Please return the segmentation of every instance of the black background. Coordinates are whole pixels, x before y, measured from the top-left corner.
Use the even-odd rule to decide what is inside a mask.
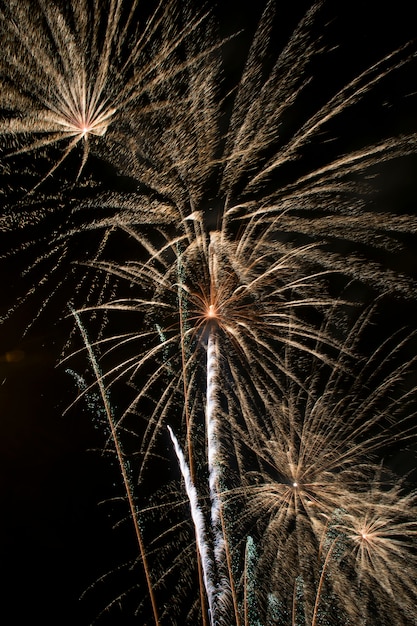
[[[51,317],[41,318],[23,339],[20,332],[24,323],[18,313],[0,331],[0,412],[1,426],[0,449],[0,561],[3,577],[1,587],[2,623],[21,624],[36,621],[46,626],[51,624],[86,626],[98,615],[118,586],[124,584],[115,573],[106,583],[98,579],[133,555],[136,548],[133,532],[126,523],[119,530],[113,527],[126,512],[105,500],[118,490],[119,478],[116,465],[97,451],[103,444],[103,436],[85,409],[77,406],[63,416],[64,409],[75,399],[76,386],[63,367],[57,365],[66,324],[54,324]],[[340,84],[413,36],[415,22],[407,2],[401,1],[383,4],[379,2],[329,2],[329,19],[334,19],[331,35],[340,47],[322,73],[318,66],[314,93],[320,102]],[[358,138],[371,141],[381,135],[417,130],[417,116],[413,94],[417,87],[415,65],[400,71],[352,114],[334,123],[333,132],[350,149]],[[224,48],[225,80],[232,84],[238,78],[244,56],[263,4],[254,2],[249,6],[235,0],[218,1],[215,10],[222,35],[245,29]],[[416,212],[416,159],[408,158],[386,165],[379,192],[384,205],[400,212]],[[308,2],[277,2],[276,46],[283,45]],[[381,324],[381,334],[401,319],[413,328],[415,307],[409,302],[401,300],[391,304]],[[11,263],[0,270],[6,305],[19,289],[19,270]],[[103,618],[103,623],[123,625],[142,623],[132,616],[132,607],[121,600],[119,608]],[[397,263],[406,272],[415,273],[417,256],[411,245]]]

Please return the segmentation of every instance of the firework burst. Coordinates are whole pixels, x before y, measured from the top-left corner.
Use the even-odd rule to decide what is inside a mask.
[[[6,1],[0,4],[0,30],[7,44],[1,57],[0,136],[2,143],[2,187],[3,203],[0,224],[3,263],[13,261],[23,276],[21,294],[9,307],[6,318],[27,300],[36,320],[52,299],[67,314],[69,306],[108,299],[112,295],[93,273],[75,266],[100,257],[107,248],[117,249],[118,242],[111,243],[114,230],[121,226],[164,224],[181,220],[177,204],[158,188],[156,192],[149,191],[147,146],[170,124],[169,110],[187,97],[181,86],[191,71],[196,74],[204,65],[207,81],[214,51],[220,44],[211,38],[211,25],[205,12],[191,15],[189,5],[172,2],[145,8],[136,0],[129,5],[119,0],[105,2],[48,3],[41,1],[35,3]],[[131,164],[132,172],[125,176],[119,160]],[[203,31],[210,45],[199,45]],[[139,136],[142,149],[138,158],[136,140]],[[91,167],[87,165],[87,157],[92,152]],[[61,292],[73,294],[69,300]],[[132,182],[126,182],[133,171]]]
[[[380,260],[380,254],[403,251],[405,238],[417,232],[416,218],[379,204],[374,183],[378,169],[416,153],[416,132],[386,133],[383,123],[367,137],[347,142],[335,136],[334,121],[352,119],[371,96],[416,60],[412,44],[399,45],[325,88],[316,75],[332,67],[331,7],[327,1],[315,2],[299,20],[287,43],[276,45],[275,0],[267,0],[237,83],[222,82],[220,69],[228,40],[218,36],[212,17],[176,0],[145,7],[136,0],[0,1],[0,32],[6,44],[0,60],[0,137],[3,153],[2,260],[21,255],[20,270],[29,283],[11,311],[39,292],[39,314],[65,285],[74,285],[59,311],[71,304],[85,345],[73,358],[87,352],[95,378],[80,396],[98,387],[107,418],[107,431],[121,470],[156,625],[185,615],[184,622],[245,626],[370,624],[376,614],[382,624],[398,612],[400,626],[410,620],[415,596],[414,522],[415,494],[396,486],[381,460],[395,442],[415,441],[415,384],[402,388],[416,362],[414,354],[403,366],[401,358],[411,344],[395,335],[364,359],[358,357],[360,341],[371,328],[366,312],[345,336],[345,321],[354,315],[340,296],[340,285],[352,279],[386,291],[413,295],[412,280]],[[167,495],[164,474],[173,466],[186,491]],[[133,475],[143,488],[153,473],[165,493],[138,495]],[[175,587],[175,618],[157,602]],[[401,579],[400,568],[407,557],[410,570]],[[104,174],[89,166],[107,164]],[[321,89],[310,99],[315,80]],[[14,170],[25,175],[16,184]],[[6,241],[12,232],[19,242]]]
[[[274,239],[278,256],[302,245],[306,271],[335,270],[378,289],[413,294],[413,280],[396,268],[406,237],[417,232],[414,215],[396,214],[379,205],[372,183],[380,167],[416,152],[415,133],[383,137],[370,144],[360,138],[350,153],[342,139],[333,141],[332,121],[352,116],[369,95],[415,59],[410,45],[402,45],[343,83],[325,101],[303,98],[315,79],[314,68],[330,64],[334,48],[326,46],[317,26],[326,19],[326,3],[315,3],[298,23],[286,46],[274,46],[274,2],[268,2],[251,43],[239,82],[230,89],[222,76],[222,51],[226,46],[208,14],[196,14],[187,3],[179,10],[174,0],[147,15],[136,0],[128,6],[120,1],[109,0],[105,3],[20,3],[3,1],[0,13],[2,33],[8,45],[1,59],[4,163],[12,158],[9,153],[21,152],[21,159],[7,169],[19,172],[19,182],[4,173],[6,197],[0,227],[6,234],[4,259],[21,257],[23,271],[30,275],[32,267],[43,274],[43,302],[73,275],[74,263],[101,258],[117,225],[141,226],[143,235],[153,236],[144,224],[177,223],[197,213],[204,215],[204,231],[217,230],[234,239],[244,223],[242,245],[269,230],[270,240]],[[53,193],[32,194],[16,201],[17,186],[27,192],[39,183],[40,164],[26,181],[24,174],[30,170],[34,152],[44,155]],[[78,182],[78,190],[67,189],[68,175],[57,166],[65,159],[72,177],[74,167],[84,169],[90,145],[98,166]],[[98,286],[91,295],[85,289],[77,302],[103,302],[111,296],[92,273],[87,281]],[[68,158],[75,147],[83,146],[80,167]],[[101,233],[98,242],[82,242],[87,230]],[[57,157],[52,147],[66,143],[63,153]],[[39,288],[37,279],[28,288],[28,296]],[[100,174],[105,163],[110,169]],[[317,148],[317,160],[310,155]],[[16,233],[12,247],[10,233]]]
[[[77,146],[81,146],[82,154],[78,177],[87,161],[90,144],[93,138],[105,140],[110,132],[110,143],[127,142],[131,128],[126,132],[126,121],[133,116],[136,124],[159,109],[173,105],[168,101],[162,101],[158,96],[161,84],[168,83],[178,74],[185,71],[191,60],[179,60],[179,50],[205,17],[200,15],[188,21],[184,28],[178,28],[178,6],[173,2],[155,5],[148,16],[137,0],[128,5],[120,0],[107,0],[103,4],[86,0],[67,3],[38,1],[34,3],[4,0],[0,7],[0,24],[2,38],[5,44],[1,58],[2,92],[0,103],[3,113],[0,134],[6,146],[15,145],[7,154],[29,153],[64,144],[62,152],[35,188],[56,170]]]
[[[415,531],[414,524],[414,495],[402,490],[401,480],[379,465],[379,459],[402,441],[403,445],[415,438],[415,387],[404,384],[412,371],[413,363],[391,367],[388,373],[382,364],[400,354],[405,345],[394,336],[393,341],[379,347],[352,376],[347,353],[342,351],[339,360],[329,373],[327,364],[307,363],[311,356],[304,360],[305,374],[303,386],[292,380],[288,388],[262,416],[258,406],[249,431],[245,432],[239,415],[232,421],[234,448],[238,455],[239,478],[224,483],[224,507],[234,511],[234,500],[244,496],[246,516],[238,519],[255,542],[258,550],[256,575],[259,589],[258,601],[263,608],[263,623],[275,623],[268,598],[272,599],[283,623],[292,618],[296,623],[319,624],[359,623],[371,624],[376,613],[384,624],[396,602],[404,608],[400,623],[409,623],[416,587],[407,573],[402,579],[401,559],[412,569]],[[370,317],[360,319],[347,341],[351,351],[361,333],[366,333]],[[227,536],[237,537],[233,522]],[[230,441],[231,435],[224,434],[225,441]],[[246,399],[244,405],[250,407],[250,401]],[[243,547],[235,545],[240,554]]]
[[[291,376],[291,366],[283,356],[283,346],[290,345],[301,351],[310,351],[326,360],[325,350],[318,351],[317,345],[336,345],[329,333],[312,325],[303,312],[322,310],[334,305],[334,301],[323,296],[325,275],[317,274],[303,276],[303,248],[277,256],[274,242],[244,238],[236,242],[215,231],[207,238],[202,231],[202,220],[194,214],[191,230],[182,237],[165,239],[156,249],[140,233],[130,230],[138,245],[138,257],[145,256],[147,260],[122,264],[98,262],[93,265],[125,281],[138,290],[138,297],[115,300],[98,307],[125,317],[129,311],[139,324],[144,314],[148,329],[108,337],[99,342],[101,352],[116,360],[117,365],[103,374],[109,387],[122,378],[134,382],[140,380],[137,397],[127,411],[132,410],[143,398],[154,397],[154,390],[166,385],[163,397],[157,399],[144,440],[144,449],[152,442],[169,414],[179,405],[184,412],[189,438],[198,421],[194,417],[205,394],[204,374],[206,367],[206,353],[209,336],[215,336],[223,380],[222,391],[231,397],[238,397],[236,390],[247,384],[266,402],[271,395],[270,389],[280,389],[282,376]],[[125,354],[129,350],[132,356],[118,361],[116,353]],[[87,315],[91,309],[84,308],[82,314]]]

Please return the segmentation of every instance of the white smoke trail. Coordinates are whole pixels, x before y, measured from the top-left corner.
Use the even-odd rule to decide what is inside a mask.
[[[220,480],[218,458],[218,439],[216,413],[217,407],[217,392],[218,358],[216,340],[214,331],[210,330],[208,339],[207,350],[207,377],[206,402],[207,456],[208,454],[209,484],[211,504],[211,519],[212,525],[215,535],[215,547],[216,563],[224,552],[224,541],[223,532],[221,532],[221,505],[218,492],[219,478]]]
[[[215,330],[211,328],[209,332],[207,347],[207,360],[206,373],[207,377],[206,396],[206,416],[207,452],[209,476],[209,486],[211,506],[211,522],[214,544],[214,557],[218,579],[218,592],[216,596],[216,615],[218,609],[219,613],[224,616],[228,614],[233,604],[232,584],[227,557],[227,549],[222,517],[221,504],[219,489],[221,479],[219,457],[219,438],[217,414],[218,410],[218,372],[219,356]]]
[[[195,530],[197,545],[201,561],[205,588],[206,590],[209,608],[209,616],[211,626],[215,626],[214,617],[214,600],[216,591],[213,579],[213,565],[205,537],[205,527],[204,518],[198,502],[198,498],[196,489],[192,481],[190,471],[181,448],[175,435],[169,425],[167,427],[172,441],[179,464],[181,473],[184,480],[187,496],[190,504],[191,514]]]

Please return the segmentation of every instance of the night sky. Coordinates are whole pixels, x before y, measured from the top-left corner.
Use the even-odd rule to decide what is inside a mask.
[[[57,321],[53,310],[46,311],[22,337],[32,303],[20,308],[0,329],[0,416],[2,424],[0,442],[0,560],[3,578],[1,589],[2,621],[5,626],[38,622],[45,626],[88,626],[100,613],[111,596],[123,591],[125,580],[114,568],[133,557],[136,549],[133,532],[128,523],[116,525],[128,512],[122,505],[107,500],[122,491],[116,464],[100,451],[105,442],[103,434],[81,402],[65,412],[76,397],[77,386],[66,365],[57,365],[68,326],[66,321]],[[346,76],[362,69],[415,34],[415,22],[411,16],[411,9],[404,0],[382,6],[380,2],[340,2],[329,1],[329,19],[335,20],[331,32],[340,47],[322,74],[318,66],[316,88],[318,99]],[[360,106],[332,127],[336,142],[344,142],[348,151],[358,137],[369,137],[370,142],[383,131],[396,134],[417,129],[417,118],[413,93],[417,88],[415,77],[402,68]],[[253,1],[248,8],[236,0],[219,0],[216,13],[222,35],[245,29],[224,48],[225,82],[232,84],[237,79],[248,43],[261,9]],[[380,184],[379,193],[383,206],[401,212],[417,212],[416,158],[406,158],[386,165]],[[0,310],[4,313],[21,291],[20,263],[9,259],[0,264],[1,293]],[[276,45],[282,45],[307,3],[277,2],[278,11]],[[416,307],[406,300],[390,301],[381,324],[381,333],[389,332],[400,320],[413,326]],[[121,626],[140,623],[134,616],[129,600],[97,623]],[[402,255],[389,261],[399,269],[415,276],[417,272],[417,254],[411,243]],[[88,167],[102,175],[102,164],[92,155]],[[112,570],[108,580],[98,580]]]

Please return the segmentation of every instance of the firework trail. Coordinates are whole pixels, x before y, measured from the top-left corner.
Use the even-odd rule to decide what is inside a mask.
[[[223,616],[223,620],[227,620],[227,616],[231,614],[233,606],[236,624],[240,624],[231,560],[222,509],[220,492],[222,482],[219,444],[221,440],[220,434],[221,430],[218,420],[220,416],[218,394],[219,396],[219,362],[220,352],[217,346],[216,333],[215,329],[210,328],[207,346],[207,356],[206,415],[207,461],[209,480],[209,487],[211,506],[211,529],[213,533],[214,549],[214,557],[218,572],[218,585],[219,589],[216,600],[219,608],[218,612]]]
[[[207,346],[207,368],[206,411],[207,453],[208,461],[209,483],[211,506],[211,527],[213,528],[215,536],[215,558],[217,563],[221,562],[224,557],[224,553],[225,547],[223,534],[221,526],[221,504],[219,500],[220,471],[219,464],[219,449],[218,451],[219,439],[218,428],[216,415],[218,411],[217,393],[218,361],[218,353],[216,345],[216,340],[213,332],[209,332],[209,336]]]
[[[157,607],[149,570],[147,560],[143,539],[138,520],[138,513],[134,501],[133,488],[129,474],[124,452],[123,452],[118,434],[106,388],[102,385],[102,376],[92,348],[85,330],[78,315],[74,312],[77,324],[81,333],[87,349],[90,362],[94,370],[102,401],[110,429],[112,441],[114,445],[129,505],[131,518],[133,523],[140,553],[145,573],[149,596],[151,601],[155,626],[159,626],[158,608]]]
[[[215,585],[213,580],[214,572],[213,574],[214,567],[211,561],[207,544],[205,537],[205,530],[204,517],[198,503],[198,498],[196,490],[192,482],[191,475],[181,448],[171,428],[168,426],[169,433],[175,449],[184,481],[188,499],[189,499],[192,516],[197,539],[197,543],[203,569],[205,587],[207,594],[209,606],[210,623],[215,624],[214,618],[215,614],[214,606],[215,598]]]

